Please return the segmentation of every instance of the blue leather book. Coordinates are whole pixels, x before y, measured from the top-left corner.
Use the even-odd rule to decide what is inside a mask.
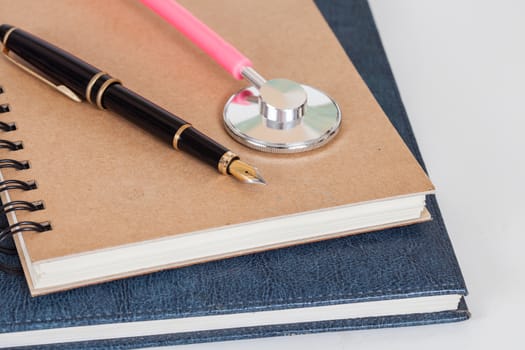
[[[26,345],[32,349],[123,349],[320,332],[386,327],[408,326],[467,320],[469,314],[465,301],[466,287],[435,198],[430,195],[426,204],[434,220],[425,223],[281,249],[151,274],[34,298],[30,296],[24,276],[0,273],[0,294],[2,298],[2,310],[0,314],[0,348]],[[367,3],[363,0],[341,1],[319,1],[318,6],[373,93],[419,162],[423,163]],[[0,255],[0,263],[13,265],[18,262],[15,256]]]

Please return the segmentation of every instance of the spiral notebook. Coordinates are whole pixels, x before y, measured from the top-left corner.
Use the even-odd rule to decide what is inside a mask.
[[[221,124],[221,111],[230,94],[245,86],[245,82],[237,82],[178,33],[137,2],[115,1],[107,3],[54,1],[53,5],[23,1],[3,3],[3,21],[24,29],[65,49],[121,79],[126,86],[185,118],[204,132],[258,166],[270,185],[257,187],[240,184],[187,156],[174,151],[151,135],[116,115],[70,101],[5,60],[0,61],[1,81],[4,91],[0,96],[0,102],[6,109],[0,120],[7,123],[16,121],[16,130],[2,133],[2,139],[23,142],[23,149],[9,150],[8,141],[2,151],[0,192],[11,226],[3,234],[13,234],[31,292],[37,295],[130,276],[263,250],[428,220],[428,212],[424,209],[425,195],[433,192],[433,186],[380,108],[313,3],[300,1],[242,2],[232,0],[218,3],[203,1],[182,2],[192,12],[251,57],[259,71],[268,76],[291,78],[319,88],[335,98],[341,106],[343,118],[341,133],[324,148],[303,154],[282,156],[262,153],[244,148],[228,137]],[[268,18],[280,26],[268,26]],[[25,16],[29,7],[34,15]],[[301,13],[295,11],[300,2]]]

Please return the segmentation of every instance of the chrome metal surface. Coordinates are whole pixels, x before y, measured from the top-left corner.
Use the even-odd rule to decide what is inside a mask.
[[[301,120],[305,112],[307,100],[307,94],[303,87],[299,84],[293,81],[285,79],[274,79],[268,81],[259,89],[260,101],[260,113],[265,119],[268,127],[276,129],[289,129],[295,127]]]
[[[265,79],[257,72],[256,72],[254,68],[250,67],[246,67],[244,68],[243,68],[241,73],[243,77],[247,80],[254,86],[259,89],[262,85],[266,83],[266,79]]]
[[[264,108],[260,102],[263,86],[260,93],[256,87],[246,88],[231,96],[225,106],[223,115],[226,129],[235,140],[251,148],[266,152],[277,153],[295,153],[314,149],[323,145],[335,136],[339,129],[341,121],[341,113],[337,104],[326,94],[312,87],[305,85],[299,85],[305,93],[306,105],[302,108],[303,116],[299,118],[291,117],[289,113],[270,112],[270,119],[260,113]],[[271,102],[273,109],[298,103],[302,100],[299,92],[296,96],[297,89],[290,86],[292,93],[290,99],[287,103],[280,104],[281,101]],[[294,123],[286,127],[280,127],[273,125],[273,121],[282,121]],[[285,79],[275,79],[274,82]]]
[[[307,95],[301,84],[295,82],[287,79],[278,79],[266,80],[252,67],[244,67],[241,74],[255,87],[259,90],[260,113],[266,119],[268,128],[287,129],[294,127],[304,115],[307,99]]]

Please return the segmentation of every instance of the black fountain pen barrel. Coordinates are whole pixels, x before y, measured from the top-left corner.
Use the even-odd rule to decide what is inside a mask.
[[[65,51],[33,35],[18,28],[14,30],[10,31],[14,27],[9,25],[0,25],[0,34],[3,43],[7,34],[6,47],[11,51],[53,80],[68,87],[78,95],[84,97],[86,88],[92,77],[101,71],[93,66]]]
[[[121,116],[133,122],[161,139],[170,145],[177,129],[186,123],[183,120],[157,105],[119,84],[113,84],[107,88],[102,99],[102,104],[104,108]]]
[[[184,130],[180,134],[177,141],[177,148],[182,151],[186,152],[216,168],[222,156],[228,151],[227,149],[192,127],[181,129],[181,127],[189,124],[184,120],[119,84],[113,84],[106,89],[102,101],[103,106],[109,110],[124,117],[152,133],[167,143],[173,146],[174,138],[179,129]]]
[[[214,141],[199,131],[192,127],[185,130],[181,133],[178,143],[178,148],[183,151],[193,155],[210,165],[216,167],[218,166],[219,162],[228,150],[228,149]]]

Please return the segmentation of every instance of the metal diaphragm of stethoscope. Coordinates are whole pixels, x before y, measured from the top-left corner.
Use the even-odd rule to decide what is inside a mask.
[[[251,61],[175,1],[157,0],[143,0],[141,1],[170,23],[221,65],[237,79],[246,78],[253,86],[241,90],[229,98],[225,106],[223,116],[227,132],[237,141],[253,149],[274,153],[295,153],[318,148],[333,138],[337,133],[341,124],[341,112],[336,102],[323,92],[315,88],[286,79],[277,79],[265,80],[252,66]]]

